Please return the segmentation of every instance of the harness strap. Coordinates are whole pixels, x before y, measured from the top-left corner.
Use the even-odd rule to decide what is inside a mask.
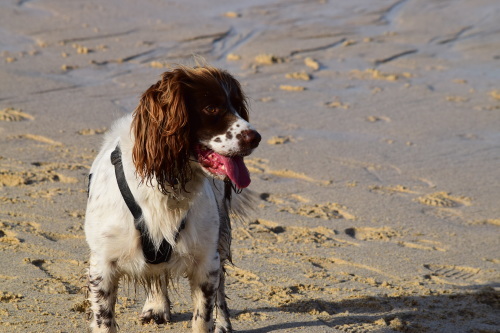
[[[126,204],[134,218],[134,227],[139,231],[141,239],[141,245],[146,262],[152,264],[158,264],[169,261],[172,253],[172,245],[164,238],[157,251],[148,233],[147,227],[144,221],[142,210],[135,200],[126,180],[123,167],[121,150],[118,144],[114,151],[111,154],[111,163],[114,165],[116,178],[119,189]],[[177,241],[181,230],[185,228],[186,220],[184,217],[174,238],[177,243]]]
[[[87,198],[89,198],[90,194],[90,190],[92,175],[92,173],[90,173],[88,177],[87,195]]]

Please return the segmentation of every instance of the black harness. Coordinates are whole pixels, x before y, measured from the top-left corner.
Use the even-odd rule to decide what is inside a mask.
[[[119,189],[126,204],[134,218],[134,227],[139,231],[143,253],[147,263],[152,264],[158,264],[169,261],[172,253],[172,245],[164,238],[157,251],[148,233],[147,227],[144,222],[144,218],[141,207],[136,202],[126,180],[123,168],[121,150],[118,144],[116,148],[111,154],[111,163],[114,165],[116,178]],[[186,222],[186,218],[183,218],[174,239],[177,242],[181,230],[185,228]]]

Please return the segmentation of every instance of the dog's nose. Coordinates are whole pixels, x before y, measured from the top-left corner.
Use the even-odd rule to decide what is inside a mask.
[[[261,136],[257,131],[248,129],[250,130],[246,130],[242,131],[242,140],[245,145],[252,149],[257,147],[259,144],[261,140]]]

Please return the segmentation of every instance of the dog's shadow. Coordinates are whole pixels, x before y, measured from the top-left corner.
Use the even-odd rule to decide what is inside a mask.
[[[463,287],[440,293],[430,291],[428,295],[410,295],[404,291],[397,291],[394,296],[361,296],[336,302],[322,299],[304,299],[278,306],[259,307],[242,310],[235,308],[230,311],[235,332],[240,333],[265,333],[279,331],[284,332],[300,330],[306,332],[408,332],[412,333],[435,332],[497,332],[500,325],[500,283],[487,284]],[[172,318],[174,323],[186,322],[189,327],[193,315],[190,311],[178,312],[173,311]]]
[[[481,332],[496,332],[500,324],[500,318],[498,314],[500,310],[500,282],[485,285],[469,286],[451,293],[422,295],[414,296],[409,295],[364,297],[354,298],[337,302],[313,299],[302,300],[277,307],[267,307],[251,309],[240,311],[235,310],[233,316],[237,318],[243,313],[254,314],[269,313],[273,318],[266,327],[267,319],[254,322],[252,326],[261,326],[254,328],[238,329],[239,323],[236,319],[233,324],[238,333],[263,333],[301,329],[308,332],[373,332],[395,332],[400,331],[416,333],[433,331],[432,327],[442,327],[444,332],[471,332],[477,330]],[[280,321],[274,313],[292,313],[305,315],[309,320]],[[282,320],[286,320],[289,316],[285,315]]]

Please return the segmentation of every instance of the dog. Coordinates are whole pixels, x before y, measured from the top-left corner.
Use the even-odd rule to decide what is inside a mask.
[[[173,278],[185,276],[189,279],[194,307],[192,322],[192,332],[232,332],[224,289],[224,265],[231,260],[230,245],[231,241],[230,220],[233,210],[242,215],[246,207],[245,189],[250,183],[250,174],[243,160],[260,144],[261,136],[249,122],[247,100],[238,81],[227,72],[207,65],[193,67],[177,66],[162,74],[161,79],[142,94],[139,104],[133,113],[117,121],[106,135],[102,147],[90,169],[85,227],[86,239],[90,249],[88,276],[88,299],[90,303],[90,326],[93,332],[116,332],[115,305],[119,280],[125,278],[145,286],[147,297],[141,316],[142,322],[168,323],[171,318],[168,285]],[[218,317],[214,322],[214,306]]]

